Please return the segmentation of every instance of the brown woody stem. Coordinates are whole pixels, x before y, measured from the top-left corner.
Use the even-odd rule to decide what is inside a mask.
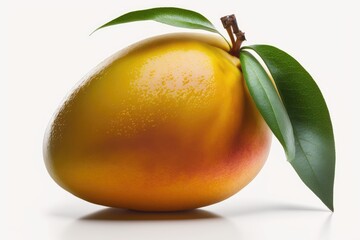
[[[239,29],[237,23],[236,18],[234,14],[230,15],[228,15],[221,18],[221,19],[223,26],[227,31],[230,38],[232,44],[232,48],[230,50],[230,54],[234,56],[239,57],[240,50],[242,42],[246,40],[245,35],[245,33],[240,30]],[[235,34],[235,39],[234,37]]]

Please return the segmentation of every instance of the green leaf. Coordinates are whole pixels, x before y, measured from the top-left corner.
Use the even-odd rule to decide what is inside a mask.
[[[158,8],[154,8],[136,11],[130,12],[120,16],[101,26],[94,31],[94,32],[102,28],[114,25],[132,22],[138,21],[142,21],[151,20],[165,24],[178,27],[194,29],[200,29],[219,34],[227,41],[223,35],[219,32],[209,20],[202,15],[196,12],[189,10],[180,8],[170,7],[162,7]]]
[[[264,45],[254,45],[243,48],[254,50],[264,61],[272,76],[290,118],[295,136],[296,148],[295,159],[290,162],[295,170],[302,180],[322,201],[329,209],[333,211],[333,191],[335,168],[335,146],[332,125],[330,118],[329,112],[324,99],[316,83],[310,75],[293,57],[281,50],[272,46]]]
[[[258,109],[272,131],[284,148],[288,159],[290,162],[295,156],[295,143],[292,126],[286,110],[269,76],[255,57],[246,51],[240,51],[240,60],[245,80],[250,93]]]

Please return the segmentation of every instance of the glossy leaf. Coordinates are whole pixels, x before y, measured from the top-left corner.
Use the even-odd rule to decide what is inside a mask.
[[[328,109],[322,94],[314,80],[310,75],[293,57],[281,50],[272,46],[264,45],[255,45],[244,48],[254,50],[264,61],[272,76],[288,114],[293,128],[296,145],[295,159],[290,162],[302,180],[323,202],[329,209],[333,211],[333,191],[335,167],[335,146],[332,125]]]
[[[258,109],[272,131],[284,148],[288,159],[291,161],[295,156],[295,142],[291,123],[286,110],[269,76],[255,57],[246,51],[241,51],[240,56],[241,65],[246,83],[250,93]]]
[[[114,25],[132,22],[138,21],[142,21],[151,20],[165,24],[174,26],[179,27],[193,29],[200,29],[219,34],[226,40],[221,34],[214,26],[211,22],[202,15],[196,12],[189,10],[180,8],[170,7],[161,7],[159,8],[154,8],[136,11],[130,12],[120,16],[101,26],[94,31],[94,32],[102,28]]]

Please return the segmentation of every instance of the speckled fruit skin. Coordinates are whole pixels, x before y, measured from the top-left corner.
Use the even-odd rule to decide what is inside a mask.
[[[44,141],[44,157],[47,169],[54,180],[66,190],[83,199],[101,205],[145,211],[174,211],[198,208],[221,201],[236,193],[251,181],[261,169],[267,157],[271,141],[271,133],[250,97],[241,74],[239,59],[228,54],[228,47],[222,39],[211,35],[185,34],[170,34],[142,41],[115,54],[96,67],[67,98],[53,118],[46,133]]]

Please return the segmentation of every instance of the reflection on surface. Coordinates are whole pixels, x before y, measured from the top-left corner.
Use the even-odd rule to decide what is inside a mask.
[[[227,239],[225,240],[239,239],[239,229],[229,220],[220,216],[204,210],[197,210],[180,212],[158,213],[148,213],[125,210],[120,209],[108,208],[82,217],[75,221],[65,228],[63,234],[59,239],[74,240],[84,239],[88,240],[103,239],[107,240],[132,239],[164,239],[168,240],[187,239]]]
[[[268,202],[253,202],[223,211],[226,216],[233,220],[236,226],[241,226],[242,231],[241,233],[243,238],[260,239],[296,239],[319,240],[329,240],[331,233],[331,221],[333,213],[325,208],[314,207],[312,206],[266,201]]]
[[[331,212],[324,208],[318,208],[310,206],[277,202],[261,201],[251,201],[219,209],[215,212],[222,215],[215,214],[211,211],[201,210],[159,213],[131,211],[122,209],[105,208],[86,215],[83,208],[70,207],[62,208],[56,208],[62,210],[51,214],[55,217],[50,225],[57,229],[61,228],[61,233],[59,237],[54,239],[79,240],[83,239],[90,240],[97,240],[144,239],[148,240],[155,239],[160,240],[164,239],[169,240],[191,239],[202,240],[222,239],[226,240],[257,239],[292,239],[325,240],[331,239],[333,232],[332,220],[334,216]]]
[[[249,215],[261,215],[268,214],[273,213],[271,214],[288,213],[292,213],[294,214],[307,212],[312,213],[321,212],[325,213],[329,213],[329,210],[325,209],[307,206],[296,205],[280,203],[273,203],[269,204],[249,204],[245,207],[243,207],[239,206],[238,208],[234,209],[226,215],[236,216],[240,216],[238,217]]]
[[[157,220],[186,220],[205,219],[209,219],[220,218],[220,216],[214,214],[207,211],[201,210],[197,210],[174,212],[141,212],[128,210],[124,209],[108,208],[88,215],[80,218],[80,220],[108,221],[134,221]]]
[[[323,223],[322,227],[320,229],[319,235],[318,239],[331,239],[331,227],[333,216],[332,212],[328,217],[326,217],[325,221]]]

